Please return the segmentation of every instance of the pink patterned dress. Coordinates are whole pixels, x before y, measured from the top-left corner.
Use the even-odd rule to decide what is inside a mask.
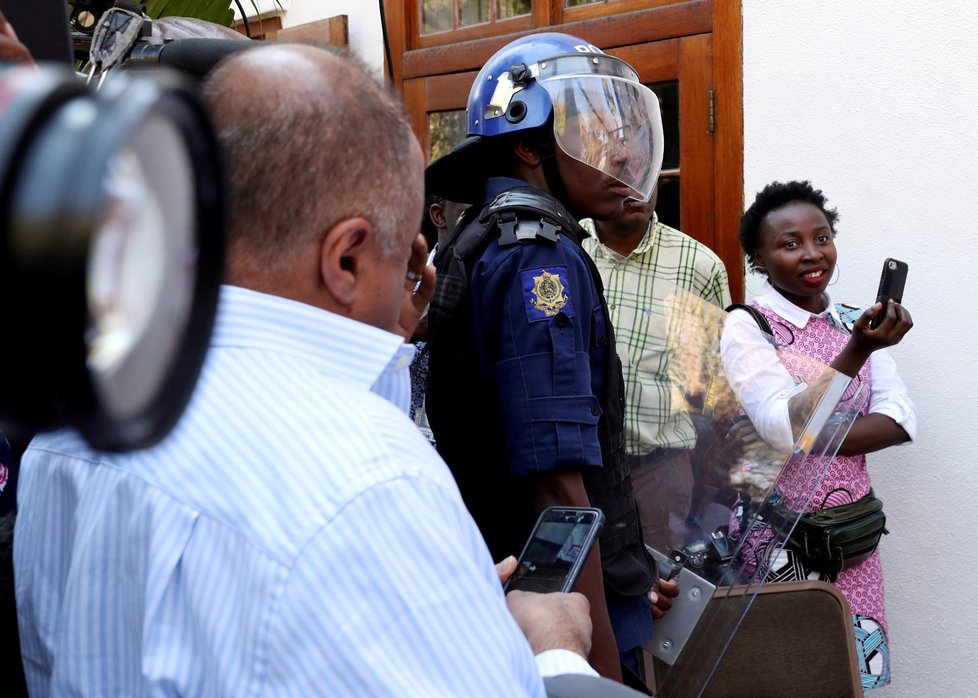
[[[864,690],[889,683],[889,663],[886,639],[887,623],[884,605],[884,587],[880,555],[878,549],[869,559],[839,573],[835,584],[848,600],[853,617]],[[813,316],[802,330],[774,312],[755,303],[755,307],[767,318],[779,346],[791,346],[793,352],[813,358],[828,366],[841,351],[849,340],[849,327],[839,327],[830,316]],[[809,511],[855,502],[869,493],[871,485],[864,455],[854,456],[836,456],[812,499]],[[779,581],[819,578],[818,573],[805,568],[789,550],[785,552],[770,577]],[[790,461],[778,479],[778,487],[788,495],[800,494],[799,490],[812,480],[810,474],[793,470]],[[812,368],[792,359],[790,351],[781,355],[785,366],[793,376],[806,382],[814,379],[815,375],[806,375]],[[865,364],[853,381],[847,395],[853,394],[859,385],[871,386],[871,361]],[[835,306],[844,324],[859,316],[861,311],[845,306]],[[860,414],[865,414],[869,406],[864,405]]]

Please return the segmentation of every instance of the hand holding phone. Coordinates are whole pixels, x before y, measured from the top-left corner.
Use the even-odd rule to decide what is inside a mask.
[[[554,592],[571,592],[587,558],[597,539],[604,522],[604,516],[600,509],[581,507],[549,507],[542,512],[517,562],[517,568],[504,587],[506,592],[516,589],[543,593]]]
[[[904,262],[888,257],[883,264],[876,301],[882,304],[881,310],[873,319],[870,324],[871,329],[877,329],[885,318],[888,300],[893,299],[896,303],[901,303],[908,269],[908,265]]]

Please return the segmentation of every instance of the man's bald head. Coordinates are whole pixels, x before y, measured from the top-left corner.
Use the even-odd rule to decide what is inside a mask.
[[[225,60],[206,81],[205,90],[221,140],[227,151],[232,186],[230,246],[232,275],[274,275],[288,270],[291,262],[339,221],[360,215],[376,228],[383,252],[390,253],[405,229],[404,217],[419,209],[423,196],[418,147],[399,101],[354,58],[328,49],[279,43],[238,53]],[[421,220],[408,222],[416,229]]]

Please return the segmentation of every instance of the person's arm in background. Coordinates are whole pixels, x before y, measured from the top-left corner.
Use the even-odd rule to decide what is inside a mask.
[[[863,313],[854,324],[849,342],[832,363],[831,367],[849,376],[855,376],[874,352],[898,344],[913,325],[909,312],[901,305],[890,300],[885,310],[885,318],[875,330],[870,327],[871,320],[880,312],[881,304],[876,304]],[[857,417],[839,450],[842,455],[861,455],[911,440],[914,436],[891,415],[872,411],[866,415]],[[880,370],[887,371],[886,357],[880,357]],[[915,431],[915,416],[911,430]],[[908,419],[904,418],[904,423],[909,427]],[[895,376],[895,366],[891,370]],[[880,403],[877,399],[877,410]]]
[[[726,317],[720,344],[722,365],[731,389],[759,435],[772,447],[781,452],[791,452],[794,439],[789,413],[789,401],[807,387],[804,383],[796,384],[791,375],[781,362],[777,352],[752,317],[743,310],[735,309]]]
[[[34,64],[33,58],[26,46],[19,41],[13,27],[6,20],[1,10],[0,13],[0,61],[7,61],[32,65]]]
[[[722,261],[717,258],[714,261],[708,277],[709,281],[699,294],[703,299],[714,304],[723,309],[727,308],[732,302],[729,287],[729,281],[726,269]]]
[[[428,252],[427,244],[422,234],[418,234],[413,243],[411,257],[409,261],[406,282],[414,281],[417,285],[406,289],[399,316],[397,334],[401,335],[407,343],[411,341],[421,320],[425,315],[434,291],[436,282],[436,276],[434,267],[427,264]]]
[[[596,542],[578,578],[576,589],[587,597],[591,607],[592,647],[589,660],[602,676],[621,681],[620,658],[607,607],[601,563],[600,545]],[[584,487],[580,471],[575,469],[562,469],[534,476],[532,500],[535,512],[539,513],[549,506],[566,506],[589,507],[590,502]]]
[[[843,455],[859,455],[873,452],[890,446],[911,442],[915,439],[917,422],[915,407],[902,380],[899,375],[894,361],[886,349],[879,349],[871,354],[871,397],[868,413],[857,418],[838,452]]]
[[[807,416],[824,393],[825,383],[836,374],[828,371],[810,385],[796,384],[752,318],[741,310],[734,310],[726,321],[721,346],[724,368],[731,386],[758,432],[767,442],[780,451],[790,451],[795,436],[792,427],[801,427],[803,420],[790,418],[791,413]],[[891,380],[883,383],[891,387],[873,400],[870,414],[857,418],[838,452],[844,455],[863,454],[911,440],[916,424],[915,416],[902,384],[897,385]],[[869,308],[854,324],[851,338],[829,366],[836,372],[848,376],[855,376],[872,354],[880,349],[897,344],[913,325],[910,315],[903,307],[890,302],[886,320],[875,330],[869,329],[869,323],[879,310],[879,304]],[[884,352],[879,352],[882,375],[895,376],[895,371]],[[883,403],[892,403],[888,409]]]
[[[879,413],[869,413],[856,418],[850,430],[837,452],[841,455],[863,455],[911,440],[906,431],[890,417]]]

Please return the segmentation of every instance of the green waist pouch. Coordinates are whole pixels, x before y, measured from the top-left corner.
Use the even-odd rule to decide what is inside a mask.
[[[801,516],[784,546],[798,554],[806,565],[826,575],[834,582],[839,572],[864,561],[870,557],[876,549],[882,535],[887,534],[882,501],[870,490],[868,495],[850,504],[818,510]]]

